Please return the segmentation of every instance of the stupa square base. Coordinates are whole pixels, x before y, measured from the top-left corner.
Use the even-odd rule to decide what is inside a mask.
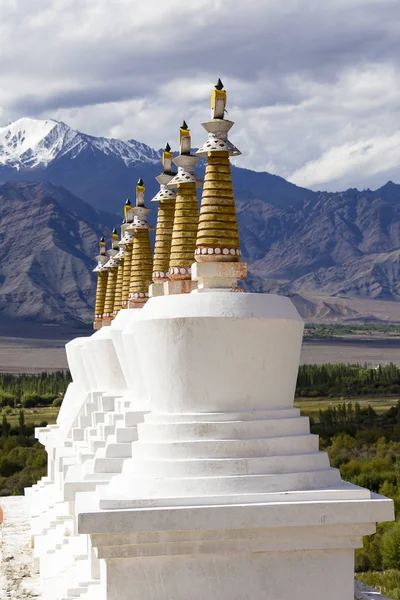
[[[197,288],[197,283],[191,280],[180,280],[168,281],[164,282],[163,286],[164,296],[172,295],[187,294],[191,292]]]
[[[108,560],[107,593],[107,600],[286,600],[290,599],[325,600],[354,600],[354,576],[352,568],[352,549],[343,551],[318,551],[282,553],[276,552],[264,552],[229,555],[193,556],[176,557],[172,556],[154,559],[143,558],[132,561],[128,559]]]
[[[90,534],[92,545],[96,548],[98,557],[107,564],[106,577],[103,583],[107,591],[107,600],[294,600],[354,600],[354,549],[362,546],[362,536],[374,533],[376,520],[389,520],[393,518],[393,507],[391,501],[363,490],[365,494],[364,500],[357,497],[363,489],[354,487],[354,500],[340,500],[341,490],[337,490],[338,500],[293,501],[244,505],[227,505],[166,508],[139,508],[128,510],[98,510],[98,494],[86,495],[86,505],[77,505],[79,532]]]
[[[247,275],[247,264],[242,262],[196,262],[191,266],[192,279],[197,282],[199,291],[206,290],[214,291],[218,289],[227,289],[236,288],[238,280],[244,279]]]
[[[157,282],[159,283],[154,283],[149,286],[149,298],[153,297],[162,296],[164,295],[164,287],[163,282]]]

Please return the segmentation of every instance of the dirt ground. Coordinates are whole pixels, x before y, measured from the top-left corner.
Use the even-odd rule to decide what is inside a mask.
[[[34,572],[31,544],[30,524],[28,519],[27,504],[25,497],[12,496],[0,498],[0,503],[4,512],[4,520],[0,530],[0,600],[16,600],[35,599],[40,600],[42,596],[39,575]]]
[[[392,362],[400,366],[400,338],[382,338],[370,339],[360,336],[356,339],[342,340],[316,341],[307,341],[303,343],[301,358],[301,364],[324,363],[336,363],[340,362],[351,363],[369,363],[373,366]],[[68,368],[65,350],[66,339],[41,339],[4,337],[0,336],[0,372],[15,373],[34,373],[64,369]]]
[[[22,338],[0,337],[0,372],[13,373],[36,373],[44,371],[53,371],[67,368],[67,363],[65,349],[66,340],[43,340]]]
[[[303,342],[301,357],[301,364],[308,364],[337,363],[368,363],[374,366],[391,362],[400,366],[400,338],[393,338],[383,337],[369,338],[362,336],[353,336],[352,338],[336,340],[322,341],[309,341]]]

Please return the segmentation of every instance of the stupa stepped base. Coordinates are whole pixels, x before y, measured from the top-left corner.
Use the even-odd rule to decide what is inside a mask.
[[[240,498],[232,505],[185,506],[186,499],[180,498],[176,507],[127,509],[119,510],[99,510],[98,494],[81,497],[77,506],[80,530],[90,532],[99,557],[109,564],[107,574],[108,598],[116,599],[143,598],[158,600],[194,598],[198,600],[209,598],[241,600],[245,598],[292,598],[294,590],[298,598],[326,599],[353,599],[353,551],[362,545],[362,537],[375,531],[374,519],[386,520],[392,518],[392,506],[390,501],[350,484],[342,484],[334,489],[271,495],[268,502],[255,498],[251,505],[239,504]],[[156,581],[164,581],[164,586],[158,587]],[[331,589],[324,589],[327,581]]]
[[[0,535],[2,546],[2,552],[5,568],[2,568],[0,578],[0,589],[18,589],[18,598],[33,596],[39,600],[71,600],[71,596],[82,600],[106,600],[106,586],[100,582],[100,573],[97,578],[82,580],[70,580],[65,590],[61,590],[57,577],[53,578],[50,585],[41,585],[39,575],[35,573],[32,567],[33,562],[29,531],[30,526],[27,511],[28,500],[23,497],[12,496],[1,499],[1,504],[4,511],[4,521],[0,530]],[[351,595],[351,600],[387,600],[389,599],[356,580],[355,585],[355,593]],[[18,555],[18,561],[8,559]],[[336,600],[349,600],[346,598],[340,597]]]
[[[121,373],[114,345],[110,337],[116,333],[113,326],[107,329],[107,338],[102,330],[92,339],[69,344],[69,354],[79,352],[89,374],[98,369],[102,379],[92,383],[96,390],[83,389],[78,385],[71,385],[65,401],[71,405],[64,405],[60,421],[57,425],[38,429],[37,434],[49,453],[49,475],[27,492],[32,511],[32,536],[35,568],[41,573],[46,599],[56,600],[60,598],[83,597],[101,599],[104,590],[99,583],[100,563],[93,550],[89,536],[77,532],[75,501],[80,494],[90,492],[108,483],[114,474],[120,471],[124,460],[131,455],[132,442],[137,439],[137,424],[142,421],[147,410],[138,410],[131,405],[137,396],[132,390],[118,390],[116,384],[115,373]],[[109,382],[113,384],[109,391],[103,391]],[[102,365],[107,356],[113,359]],[[117,344],[121,341],[117,334]]]
[[[298,409],[272,409],[253,411],[240,411],[221,413],[191,413],[171,414],[151,413],[144,416],[144,422],[138,425],[138,442],[132,445],[132,457],[125,461],[121,475],[115,477],[108,487],[101,492],[100,508],[175,505],[177,501],[191,505],[202,504],[266,501],[275,493],[331,488],[341,483],[339,471],[330,467],[327,454],[319,451],[317,437],[309,434],[309,419],[300,416]]]

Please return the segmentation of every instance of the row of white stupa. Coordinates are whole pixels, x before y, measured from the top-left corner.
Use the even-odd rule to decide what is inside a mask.
[[[233,273],[242,271],[239,264],[230,263],[228,286],[224,263],[209,263],[203,287],[190,293],[152,297],[142,308],[122,309],[109,327],[104,327],[88,338],[77,338],[65,346],[73,381],[69,386],[56,424],[36,431],[48,454],[48,475],[26,492],[30,502],[35,562],[43,582],[44,600],[73,598],[101,600],[354,600],[354,548],[362,546],[362,537],[375,531],[375,521],[393,520],[393,502],[341,480],[339,472],[330,467],[327,454],[318,450],[318,437],[309,433],[309,420],[292,407],[304,326],[292,302],[283,296],[231,292]],[[198,262],[191,270],[193,279],[199,278]]]

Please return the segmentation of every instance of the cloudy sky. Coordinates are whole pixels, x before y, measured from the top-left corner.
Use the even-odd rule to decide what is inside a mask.
[[[236,164],[278,174],[300,185],[315,189],[376,188],[390,179],[400,184],[400,0],[173,0],[0,0],[0,125],[24,116],[59,119],[86,133],[125,139],[135,138],[159,149],[167,140],[176,148],[178,127],[184,117],[192,129],[194,145],[200,145],[206,136],[199,123],[209,117],[209,90],[220,76],[228,92],[228,116],[237,123],[229,136],[243,153]]]

